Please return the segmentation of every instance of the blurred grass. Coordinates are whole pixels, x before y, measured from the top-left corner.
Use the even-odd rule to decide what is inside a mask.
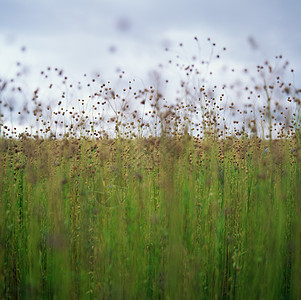
[[[266,142],[258,138],[211,140],[210,138],[199,140],[186,136],[175,138],[164,135],[160,138],[128,140],[122,139],[94,141],[85,139],[48,140],[25,138],[17,140],[1,138],[0,143],[1,163],[0,176],[0,299],[301,299],[301,294],[301,213],[300,209],[301,199],[301,150],[299,140],[292,138]]]

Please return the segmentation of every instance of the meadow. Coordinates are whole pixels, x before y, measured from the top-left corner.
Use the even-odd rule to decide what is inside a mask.
[[[1,79],[0,198],[0,299],[301,299],[301,171],[300,92],[291,82],[285,83],[279,73],[267,63],[257,67],[259,84],[253,82],[243,90],[247,93],[245,105],[227,99],[226,93],[195,79],[198,75],[195,66],[184,66],[187,76],[180,84],[181,95],[174,104],[167,104],[158,84],[138,91],[132,88],[132,82],[118,94],[108,83],[99,84],[96,77],[89,84],[98,86],[98,90],[86,99],[78,99],[76,105],[71,104],[66,93],[62,93],[59,101],[52,106],[45,104],[41,99],[39,90],[34,90],[32,99],[19,110],[14,108],[6,95],[15,93],[17,100],[21,91],[15,82]],[[12,115],[27,116],[24,132],[20,133],[12,124]],[[68,82],[62,71],[54,70],[63,81]]]

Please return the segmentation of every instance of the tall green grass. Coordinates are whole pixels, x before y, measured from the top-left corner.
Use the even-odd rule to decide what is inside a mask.
[[[301,138],[300,134],[301,92],[294,84],[294,69],[290,72],[292,80],[288,82],[285,73],[289,62],[282,62],[282,55],[276,57],[274,62],[267,61],[253,69],[237,71],[238,80],[233,84],[214,85],[211,69],[212,57],[217,54],[215,44],[208,39],[213,48],[209,60],[194,56],[190,62],[179,64],[178,56],[167,64],[175,66],[180,78],[178,87],[164,78],[163,67],[152,75],[153,85],[140,87],[133,79],[125,84],[124,71],[120,72],[116,87],[111,81],[104,82],[100,75],[74,82],[62,70],[49,68],[40,72],[45,85],[29,93],[19,61],[15,79],[0,78],[0,299],[267,299],[301,299]],[[168,87],[175,88],[171,101],[165,98]]]
[[[258,138],[243,139],[229,138],[220,140],[208,139],[197,140],[189,136],[178,138],[163,135],[159,138],[127,140],[119,138],[96,141],[85,139],[71,139],[55,140],[24,138],[20,140],[1,138],[0,200],[0,298],[5,299],[301,299],[301,210],[301,149],[299,141],[293,138],[267,142]]]

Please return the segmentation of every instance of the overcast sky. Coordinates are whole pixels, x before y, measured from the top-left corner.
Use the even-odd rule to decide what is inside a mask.
[[[158,64],[166,60],[165,47],[175,48],[181,41],[184,45],[183,51],[189,55],[198,49],[193,41],[194,36],[198,36],[204,56],[210,45],[205,43],[208,36],[221,47],[228,47],[223,59],[227,63],[241,67],[250,62],[262,63],[265,58],[266,60],[282,53],[296,70],[296,76],[300,76],[301,66],[301,20],[300,16],[301,2],[296,0],[214,0],[206,1],[188,0],[184,1],[172,0],[87,0],[83,1],[55,0],[1,0],[0,21],[0,53],[1,73],[10,71],[12,62],[23,59],[33,68],[43,68],[48,65],[64,68],[76,76],[80,74],[99,71],[105,76],[111,76],[118,66],[134,75],[141,76]],[[253,37],[259,47],[255,52],[250,45],[248,37]],[[19,51],[22,46],[27,47],[25,54]]]

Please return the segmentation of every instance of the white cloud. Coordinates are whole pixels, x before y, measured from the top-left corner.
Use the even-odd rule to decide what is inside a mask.
[[[98,1],[94,0],[84,1],[19,1],[15,0],[4,3],[0,13],[0,35],[13,37],[18,48],[24,44],[28,49],[26,58],[29,64],[38,69],[49,64],[64,68],[73,73],[75,78],[85,72],[91,72],[99,70],[109,76],[113,74],[117,66],[127,69],[130,74],[141,76],[159,63],[166,61],[167,57],[162,48],[164,43],[176,46],[180,42],[184,43],[183,50],[174,50],[184,52],[184,55],[190,56],[199,51],[192,37],[197,35],[201,43],[201,55],[208,56],[211,50],[210,46],[205,40],[209,36],[217,43],[218,47],[227,47],[227,51],[222,58],[225,63],[246,64],[282,53],[293,62],[297,70],[301,71],[300,55],[301,41],[299,29],[301,21],[296,16],[300,4],[290,1],[290,5],[284,5],[279,1],[240,1],[236,0],[222,1],[217,0],[213,1],[141,1],[133,0],[127,1],[115,0]],[[2,56],[5,64],[19,55],[10,47],[2,47]],[[261,52],[252,52],[246,40],[250,35],[254,36],[260,46]],[[128,27],[125,31],[118,29],[119,20],[128,21]],[[109,52],[110,46],[117,50],[114,54]],[[6,42],[3,38],[2,44]]]

